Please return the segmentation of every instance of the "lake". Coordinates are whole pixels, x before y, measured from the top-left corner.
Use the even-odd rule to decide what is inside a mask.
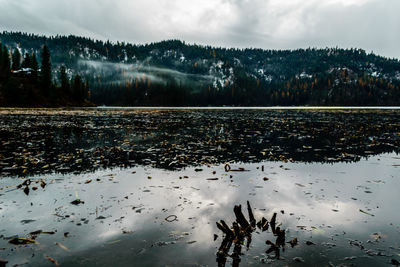
[[[8,261],[7,266],[166,266],[247,266],[251,265],[294,266],[386,266],[400,262],[400,216],[398,211],[400,180],[400,111],[393,109],[320,109],[302,110],[212,109],[208,110],[186,109],[101,109],[0,109],[0,171],[0,259]],[[241,205],[245,220],[251,221],[247,208],[247,200],[257,223],[267,220],[270,227],[255,226],[244,229],[231,240],[216,226],[222,219],[230,227],[235,220],[234,205]],[[278,243],[279,231],[284,233],[284,243],[271,250]],[[277,230],[272,231],[275,213]]]

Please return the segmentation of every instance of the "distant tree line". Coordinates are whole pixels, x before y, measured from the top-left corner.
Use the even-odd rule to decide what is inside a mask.
[[[260,85],[255,81],[239,77],[237,83],[222,90],[218,90],[210,86],[196,90],[189,86],[181,85],[173,81],[163,84],[150,84],[145,81],[136,79],[124,86],[116,84],[98,85],[91,92],[91,101],[99,105],[136,106],[303,106],[307,105],[314,106],[395,106],[400,105],[400,91],[398,86],[386,82],[381,79],[368,77],[362,78],[355,84],[347,84],[341,81],[333,87],[330,77],[318,77],[311,81],[292,80],[285,83],[276,83]]]

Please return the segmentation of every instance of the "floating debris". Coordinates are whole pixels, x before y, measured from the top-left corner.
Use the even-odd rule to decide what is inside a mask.
[[[400,262],[398,260],[394,259],[392,259],[391,262],[391,264],[396,266],[400,266]]]
[[[226,172],[240,172],[249,171],[244,169],[245,168],[232,169],[230,165],[229,164],[225,164],[225,167],[224,168]]]
[[[29,191],[29,186],[25,186],[24,190],[22,191],[27,195],[29,195],[30,189]]]
[[[296,237],[295,236],[292,240],[288,242],[286,242],[290,244],[292,248],[298,244],[298,241]]]
[[[55,243],[55,244],[62,249],[66,251],[70,251],[67,247],[62,244],[58,242]]]
[[[10,240],[9,239],[9,243],[16,245],[20,245],[33,244],[38,244],[35,240],[26,238],[14,238]]]
[[[196,167],[195,171],[200,171],[200,165],[227,163],[224,168],[226,172],[247,171],[242,168],[233,169],[229,164],[233,162],[259,162],[265,160],[288,162],[292,161],[311,162],[347,162],[358,161],[362,158],[385,152],[400,152],[399,113],[395,111],[317,111],[276,111],[272,110],[242,111],[223,110],[218,112],[189,110],[185,111],[141,112],[114,111],[100,112],[85,110],[77,111],[27,110],[3,109],[0,142],[2,149],[0,164],[0,172],[4,175],[18,175],[27,176],[51,172],[68,173],[90,171],[103,168],[122,167],[130,167],[142,165],[174,170],[191,166]],[[216,133],[211,124],[224,125],[224,131]],[[59,140],[72,140],[69,142],[59,142]],[[141,142],[136,142],[137,138],[141,138]],[[361,134],[368,132],[368,136]]]
[[[74,205],[84,204],[85,202],[79,199],[77,199],[73,201],[70,203]]]
[[[36,236],[40,234],[47,234],[52,235],[56,233],[52,231],[46,231],[38,230],[36,231],[35,231],[28,233],[32,236]]]
[[[304,259],[300,257],[296,257],[292,259],[294,260],[292,261],[299,262],[304,262]]]
[[[151,247],[157,246],[160,247],[171,245],[176,244],[176,241],[160,241],[158,242],[157,242],[151,245]]]
[[[382,239],[383,238],[387,238],[387,235],[386,235],[379,233],[374,233],[370,236],[373,240],[374,238],[374,241],[378,241]]]
[[[51,257],[47,256],[44,257],[51,262],[56,266],[60,266],[59,265],[58,261]]]
[[[175,215],[170,215],[164,219],[166,220],[164,221],[171,222],[179,220],[177,219],[179,218]]]
[[[26,233],[48,225],[37,212],[43,210],[49,206],[51,210],[47,214],[52,223],[61,222],[58,227],[60,233],[50,238],[39,236],[37,240],[42,243],[51,239],[50,246],[45,245],[60,253],[65,253],[55,246],[55,241],[60,241],[70,246],[80,239],[82,233],[91,227],[96,229],[110,225],[117,234],[125,233],[124,227],[127,227],[124,219],[123,223],[110,218],[102,222],[92,220],[97,217],[98,221],[107,217],[97,216],[101,214],[119,217],[121,212],[127,215],[126,224],[133,218],[169,228],[173,226],[181,227],[181,223],[186,229],[195,228],[200,228],[196,219],[191,219],[196,216],[202,219],[200,214],[206,214],[205,210],[213,212],[205,219],[214,218],[221,206],[219,200],[215,199],[214,190],[219,187],[227,186],[227,191],[232,189],[235,198],[243,199],[250,192],[257,192],[257,202],[260,207],[268,204],[282,201],[282,197],[287,193],[285,189],[280,187],[286,181],[275,172],[283,172],[284,168],[280,169],[274,167],[281,164],[268,164],[260,171],[261,167],[256,171],[254,166],[260,166],[259,161],[268,160],[278,160],[283,162],[300,161],[319,161],[323,162],[356,161],[361,157],[365,156],[361,150],[366,142],[362,133],[357,133],[361,126],[356,123],[353,129],[344,130],[342,124],[336,128],[323,121],[314,122],[306,117],[304,121],[304,126],[299,127],[292,124],[289,116],[287,122],[277,122],[278,126],[276,131],[265,124],[264,119],[270,122],[275,122],[276,118],[266,119],[264,114],[252,113],[254,120],[243,121],[240,117],[237,122],[229,121],[230,115],[225,116],[229,119],[222,121],[230,126],[224,128],[227,134],[211,135],[208,127],[200,127],[197,134],[195,127],[198,124],[184,121],[177,123],[182,116],[176,115],[171,119],[166,115],[150,115],[148,119],[141,115],[127,115],[119,113],[119,115],[106,118],[102,115],[93,119],[93,130],[88,127],[80,118],[68,125],[62,125],[62,122],[50,123],[34,118],[38,124],[33,126],[43,130],[49,128],[49,137],[44,137],[39,131],[37,136],[29,137],[33,139],[32,144],[37,147],[31,150],[30,145],[25,144],[26,137],[22,137],[21,142],[10,138],[11,145],[1,143],[1,152],[4,156],[0,155],[0,171],[4,176],[19,175],[23,168],[24,175],[18,177],[25,177],[33,175],[30,182],[23,183],[25,179],[17,178],[8,185],[1,185],[4,194],[9,194],[10,198],[5,197],[1,199],[5,203],[1,203],[2,212],[8,210],[13,200],[12,193],[8,193],[9,188],[19,195],[20,199],[15,198],[16,202],[16,208],[24,208],[32,213],[23,213],[29,218],[36,219],[40,217],[40,221],[25,226],[17,225],[22,230],[17,233]],[[275,259],[285,255],[282,244],[286,244],[286,249],[289,250],[296,245],[305,246],[304,242],[292,237],[297,234],[300,239],[315,237],[316,230],[326,231],[326,235],[320,236],[321,240],[318,245],[327,239],[331,238],[339,243],[337,249],[341,248],[340,238],[344,238],[340,228],[335,231],[328,230],[324,224],[319,221],[318,214],[321,203],[332,204],[332,195],[337,195],[345,201],[350,201],[352,192],[344,191],[337,193],[334,189],[342,189],[340,181],[328,178],[324,180],[323,178],[312,181],[314,177],[294,180],[298,178],[296,173],[300,168],[291,163],[290,168],[294,170],[286,177],[294,177],[289,184],[300,192],[305,188],[308,194],[304,199],[311,200],[309,208],[315,212],[312,217],[313,221],[308,220],[309,209],[300,209],[295,211],[295,216],[289,217],[290,205],[286,205],[284,217],[281,214],[280,209],[262,209],[258,208],[253,210],[248,202],[247,209],[245,204],[237,210],[239,215],[235,215],[234,223],[229,219],[218,221],[217,227],[221,232],[214,236],[218,243],[216,248],[229,235],[233,237],[232,243],[221,244],[221,251],[228,249],[225,256],[228,260],[238,262],[241,256],[243,261],[247,243],[251,244],[251,238],[245,228],[252,229],[253,244],[264,244],[265,239],[270,241],[263,251],[272,248],[271,254],[259,256],[268,262]],[[106,176],[101,170],[99,175],[101,179],[97,178],[92,172],[78,177],[80,190],[87,193],[87,197],[93,198],[90,205],[75,207],[71,206],[83,204],[78,197],[67,196],[75,186],[68,176],[62,177],[57,174],[46,175],[46,180],[41,180],[39,174],[54,172],[67,173],[73,172],[77,174],[83,171],[89,171],[103,168],[114,168],[115,175]],[[391,139],[387,142],[392,145],[398,144],[398,137],[391,135],[392,130],[399,127],[397,121],[397,126],[385,126],[383,122],[377,124],[382,132],[377,133],[367,125],[367,129],[371,130],[371,135],[378,135],[374,140],[379,140],[378,146],[368,150],[378,153],[384,151],[397,151],[397,147],[391,148],[384,143],[384,138]],[[363,191],[370,191],[365,188],[360,189],[355,196],[360,198],[357,202],[348,203],[355,207],[359,204],[366,206],[361,207],[368,212],[374,212],[377,205],[382,206],[382,212],[386,211],[385,202],[376,202],[374,198],[370,199]],[[138,178],[138,187],[114,188],[121,189],[121,195],[114,189],[107,191],[95,191],[102,186],[114,186],[109,180],[114,180],[125,176],[127,172],[132,179]],[[147,180],[148,175],[155,177],[160,177],[164,176],[164,171],[150,171],[153,167],[178,170],[188,166],[193,168],[188,168],[182,173],[177,174],[168,172],[168,177],[177,177],[181,175],[182,179],[189,178],[183,174],[189,174],[193,179],[188,180],[168,179],[159,179]],[[158,199],[158,195],[164,193],[157,186],[158,181],[167,190],[174,194],[173,201],[178,201],[177,206],[172,202],[160,207],[149,201]],[[250,138],[247,142],[245,135],[241,136],[240,130],[250,125],[254,128],[263,128],[257,143]],[[338,219],[337,225],[342,226],[341,221],[348,218],[340,206],[333,206],[337,208],[330,210],[332,206],[322,205],[326,209],[327,215]],[[232,169],[244,171],[237,162],[256,162],[245,168],[253,171],[249,187],[242,186],[244,181],[248,181],[243,173],[232,173]],[[31,156],[39,159],[36,165],[24,161],[31,157],[20,154],[22,150],[18,147],[26,148],[27,153],[37,153]],[[147,165],[144,171],[139,167],[136,175],[131,174],[131,169],[126,172],[122,169],[120,177],[120,168],[142,165]],[[375,192],[378,187],[388,186],[394,180],[387,175],[387,177],[380,177],[388,183],[384,186],[382,181],[379,185],[371,184],[371,191]],[[289,224],[295,229],[285,229],[280,223],[281,219],[292,220],[294,224]],[[353,217],[349,224],[357,224],[368,219],[361,215]],[[179,222],[167,224],[167,220],[176,221],[178,217],[171,217],[164,221],[164,217],[172,213],[179,214]],[[134,209],[138,213],[142,211],[140,215],[131,210],[132,205],[140,205],[140,202],[147,206],[143,212],[141,208]],[[199,121],[208,122],[212,114],[199,115]],[[317,115],[317,119],[330,121],[334,116],[329,115],[323,116]],[[82,217],[91,218],[92,224],[85,226],[84,221],[80,221]],[[121,129],[113,130],[114,122],[107,124],[111,119],[120,124]],[[327,135],[328,142],[321,144],[319,139],[323,134]],[[203,173],[193,174],[196,166],[203,168]],[[320,188],[330,188],[323,195],[316,191]],[[59,147],[54,147],[54,143],[61,140],[68,140],[68,142],[60,143]],[[22,192],[25,188],[29,188],[29,197],[25,197]],[[118,143],[122,137],[128,139],[127,143],[122,145]],[[184,246],[193,239],[177,241]],[[395,226],[390,226],[394,231],[398,230],[395,220],[390,217]],[[71,231],[71,236],[64,234],[68,239],[63,239],[63,231]],[[228,172],[223,170],[226,161],[230,164]],[[372,238],[370,245],[385,246],[382,241],[378,244],[374,243]],[[160,124],[159,129],[154,127],[153,118]],[[43,191],[46,198],[42,199],[36,196]],[[30,234],[38,235],[46,232],[39,230]],[[11,162],[15,163],[15,169],[5,169],[10,166]],[[290,261],[295,256],[289,253],[290,257],[286,263],[291,265]],[[368,252],[377,256],[380,251],[375,250]],[[23,185],[18,190],[14,188],[21,181]],[[151,193],[142,193],[146,188],[151,188]],[[93,139],[99,136],[96,131],[105,136],[96,139],[96,143]],[[296,228],[296,223],[308,225],[303,227]],[[61,196],[57,196],[57,190],[64,190]],[[65,129],[65,133],[60,138],[60,129]],[[313,248],[301,247],[296,252]],[[328,250],[329,246],[322,245],[321,250]],[[285,134],[293,131],[297,135],[290,136]],[[123,186],[129,182],[118,179]],[[215,207],[208,207],[210,202],[215,202]],[[398,251],[392,251],[393,257],[397,257]],[[367,231],[366,238],[371,233],[377,229]],[[81,148],[71,149],[80,145],[77,141],[82,142]],[[141,244],[148,249],[151,243]],[[16,224],[24,217],[16,217]],[[76,228],[77,223],[81,223],[84,227]],[[315,116],[307,113],[298,112],[302,115]],[[10,153],[12,145],[16,155]],[[206,195],[207,186],[210,190],[210,195]],[[260,237],[263,238],[262,242],[254,241]],[[375,177],[368,177],[371,181],[378,179]],[[187,212],[197,208],[189,216]],[[383,228],[379,231],[387,231],[386,234],[392,233]],[[243,242],[235,242],[235,236]],[[41,142],[48,143],[46,147],[42,146]],[[91,133],[94,137],[88,137],[86,133]],[[340,141],[338,137],[345,137],[346,139]],[[187,216],[191,221],[185,224]],[[184,143],[189,139],[193,144]],[[170,141],[161,145],[160,141]],[[273,181],[272,185],[263,181]],[[299,181],[300,185],[294,185],[295,181]],[[327,183],[337,183],[331,187]],[[322,152],[313,149],[326,149]],[[29,199],[26,204],[20,201]],[[266,210],[271,211],[270,213],[262,214]],[[286,144],[292,142],[293,148]],[[206,181],[207,177],[212,177],[209,182]],[[221,180],[213,183],[211,179]],[[91,182],[84,186],[85,180]],[[245,220],[239,219],[241,213]],[[349,228],[347,236],[352,235]],[[314,229],[311,224],[319,225]],[[367,163],[374,164],[375,159]],[[49,165],[45,168],[41,169],[44,164]],[[271,217],[275,211],[279,214]],[[384,258],[388,264],[390,258]],[[106,211],[109,206],[113,206],[110,210]],[[111,199],[110,194],[117,197]],[[207,241],[213,246],[211,239]],[[279,255],[275,255],[277,247]],[[315,129],[315,135],[310,129]],[[146,120],[145,124],[139,119]],[[7,128],[3,133],[8,134]],[[398,119],[398,115],[391,115]],[[144,150],[151,146],[151,150]],[[147,185],[154,184],[154,188]],[[229,193],[226,197],[233,197]],[[372,225],[365,225],[366,229]],[[180,123],[186,126],[181,128]],[[69,140],[70,135],[75,137]],[[322,203],[321,199],[328,200]],[[331,133],[328,129],[336,131]],[[264,189],[258,190],[262,185]],[[200,243],[192,245],[197,247]],[[276,117],[283,118],[280,114]],[[160,212],[161,208],[167,209]],[[333,212],[339,212],[340,208],[340,213],[333,214]],[[64,222],[68,227],[63,227]],[[131,122],[126,118],[132,118]],[[208,166],[214,166],[213,170]],[[222,149],[212,150],[219,147]],[[300,198],[305,196],[301,193]],[[125,124],[124,120],[130,122]],[[173,127],[174,131],[168,129]],[[29,207],[31,201],[33,206]],[[367,249],[369,244],[365,243]],[[100,184],[94,181],[101,181]],[[144,187],[141,183],[147,184]],[[359,253],[364,254],[365,250]],[[391,118],[389,122],[395,120]],[[214,165],[220,163],[224,165]],[[284,165],[289,167],[289,163]],[[313,181],[314,186],[310,186]],[[278,191],[283,193],[273,193]],[[379,236],[376,240],[381,240]],[[304,118],[299,117],[300,121]],[[53,216],[55,212],[57,217]],[[209,223],[210,220],[204,222]],[[8,181],[8,178],[3,181]],[[308,232],[301,231],[302,229]]]
[[[370,216],[376,216],[372,214],[361,209],[359,209],[360,212],[366,214]]]
[[[22,220],[20,221],[22,225],[23,223],[23,225],[31,223],[36,221],[37,220],[27,219],[26,220]]]

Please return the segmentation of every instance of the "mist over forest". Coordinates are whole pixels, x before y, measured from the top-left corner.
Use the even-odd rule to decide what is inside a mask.
[[[96,105],[133,106],[245,106],[348,105],[356,106],[393,105],[400,105],[400,63],[398,59],[391,59],[370,53],[358,48],[351,49],[331,48],[318,49],[314,48],[289,50],[237,49],[195,45],[176,40],[170,40],[142,45],[137,45],[121,42],[105,42],[77,36],[58,36],[50,37],[14,32],[2,32],[0,36],[0,40],[10,59],[11,81],[3,79],[1,83],[0,100],[1,105],[36,105],[29,101],[29,96],[40,90],[30,86],[23,75],[24,55],[35,55],[37,62],[41,64],[40,55],[44,44],[48,47],[51,57],[51,81],[54,91],[63,91],[41,103],[46,106],[61,105],[67,99],[70,105],[92,103]],[[21,94],[20,98],[9,101],[10,94]],[[79,101],[75,101],[72,95],[79,96]],[[80,88],[73,90],[74,84]]]

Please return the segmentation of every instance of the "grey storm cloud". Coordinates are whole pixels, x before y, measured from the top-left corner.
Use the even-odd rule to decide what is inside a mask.
[[[87,36],[97,39],[138,43],[154,42],[166,39],[180,39],[191,43],[195,43],[228,47],[254,47],[268,49],[288,49],[312,47],[330,47],[337,46],[346,48],[357,47],[389,57],[400,57],[400,17],[397,13],[400,8],[400,0],[194,0],[84,0],[0,0],[0,30],[20,31],[50,35],[63,34],[71,34]]]

